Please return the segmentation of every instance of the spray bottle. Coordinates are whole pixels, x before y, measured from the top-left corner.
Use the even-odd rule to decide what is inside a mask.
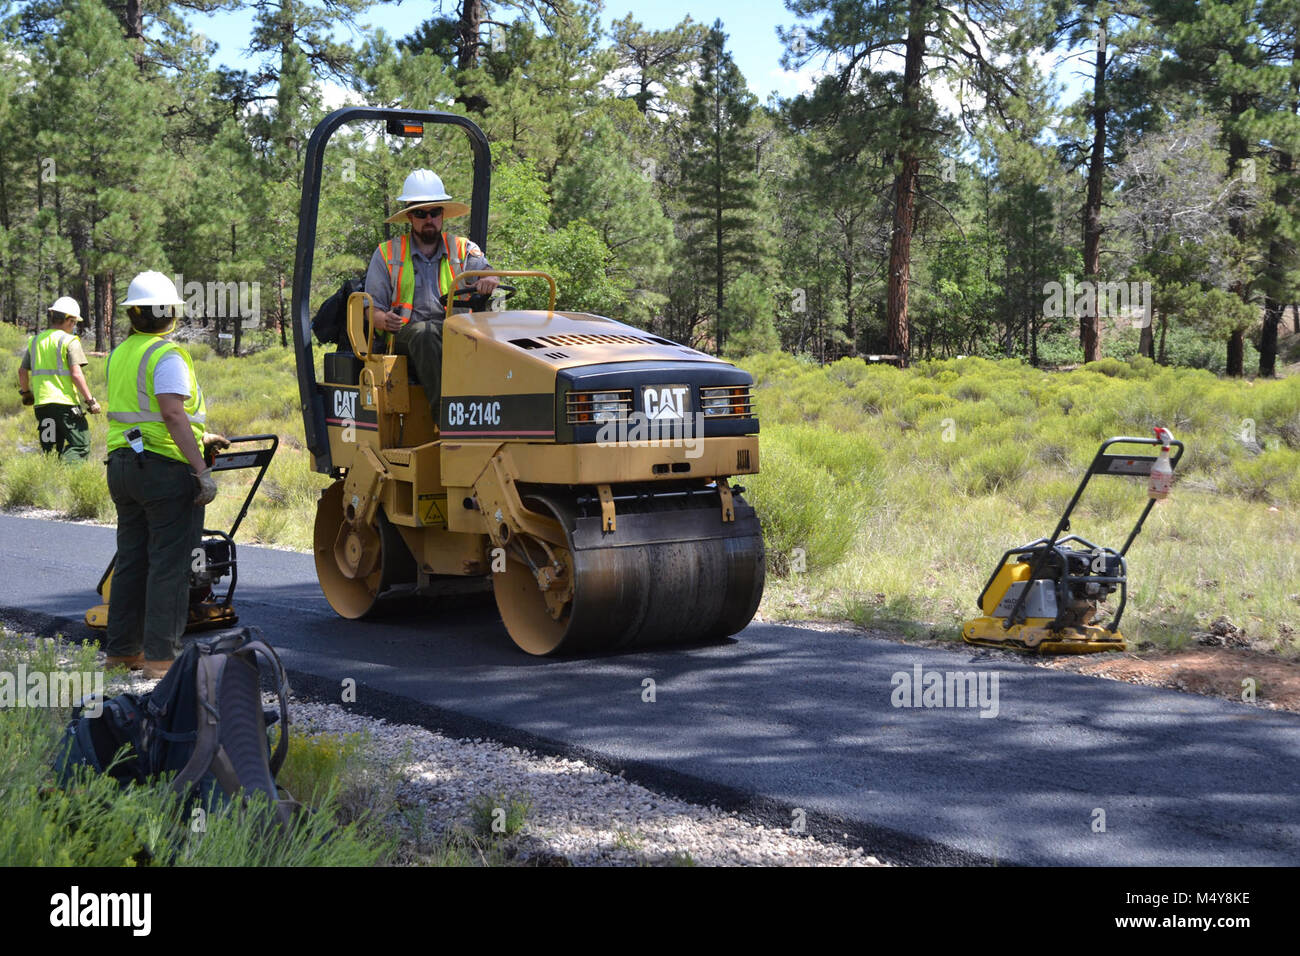
[[[1160,500],[1167,498],[1170,492],[1173,481],[1173,470],[1169,456],[1170,444],[1173,440],[1172,433],[1166,428],[1158,426],[1154,430],[1156,437],[1162,444],[1157,460],[1152,465],[1149,476],[1148,489],[1148,494],[1151,499]]]

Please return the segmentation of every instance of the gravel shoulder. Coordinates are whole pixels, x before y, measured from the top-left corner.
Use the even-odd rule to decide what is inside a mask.
[[[432,822],[434,832],[445,833],[458,826],[472,829],[475,803],[527,804],[526,821],[516,848],[518,861],[556,865],[746,865],[869,866],[883,864],[860,848],[850,848],[749,822],[734,814],[668,797],[577,760],[539,755],[484,739],[454,739],[418,726],[391,723],[349,712],[339,705],[296,700],[291,705],[291,720],[298,733],[342,735],[366,731],[372,759],[392,768],[400,778],[396,794],[398,805]]]

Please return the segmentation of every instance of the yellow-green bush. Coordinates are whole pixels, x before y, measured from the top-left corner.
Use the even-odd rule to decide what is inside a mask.
[[[316,806],[348,783],[349,779],[361,770],[366,742],[361,733],[344,735],[319,734],[315,735],[291,734],[289,747],[284,762],[277,776],[277,783],[288,791],[300,802],[308,806]]]
[[[800,553],[808,570],[825,569],[843,560],[866,513],[866,504],[874,495],[875,452],[857,439],[837,433],[777,426],[765,434],[761,455],[761,474],[744,478],[748,500],[753,504],[762,522],[770,569],[780,576],[798,564]],[[826,456],[826,463],[810,457],[820,452]]]
[[[0,467],[0,500],[5,508],[35,507],[49,509],[56,508],[60,498],[59,483],[63,475],[58,459],[52,455],[48,456],[38,450],[34,453],[6,457]]]
[[[65,465],[63,478],[66,489],[66,496],[61,510],[66,517],[75,520],[107,521],[115,518],[116,510],[108,491],[104,466],[92,461],[81,465]]]

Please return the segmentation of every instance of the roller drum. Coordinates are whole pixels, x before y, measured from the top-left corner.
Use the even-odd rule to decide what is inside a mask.
[[[647,495],[617,503],[616,531],[602,532],[599,504],[580,507],[576,498],[542,491],[525,498],[529,506],[557,517],[565,531],[574,584],[572,601],[559,621],[547,614],[545,600],[528,571],[512,560],[513,581],[497,574],[498,604],[512,637],[523,649],[535,654],[559,654],[632,649],[655,645],[698,643],[722,638],[744,629],[756,612],[764,585],[764,552],[760,526],[754,511],[738,494],[733,496],[735,521],[723,522],[717,491],[698,490],[690,495]]]

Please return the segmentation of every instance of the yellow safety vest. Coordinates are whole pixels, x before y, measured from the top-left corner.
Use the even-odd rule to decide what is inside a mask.
[[[413,317],[415,275],[410,252],[409,234],[403,234],[384,243],[380,247],[388,269],[393,300],[389,309],[399,315],[405,325]],[[468,255],[469,242],[465,237],[455,236],[456,260],[453,266],[448,233],[443,232],[442,237],[445,253],[440,262],[438,295],[442,300],[454,283],[458,274],[463,271]]]
[[[163,356],[172,351],[179,353],[189,370],[191,395],[185,400],[184,409],[200,450],[206,417],[205,401],[196,377],[191,357],[185,349],[154,334],[133,332],[127,340],[113,350],[106,366],[109,428],[107,446],[109,452],[130,445],[124,434],[137,424],[141,430],[145,449],[184,462],[188,460],[168,431],[154,392],[154,372]]]
[[[58,329],[51,328],[42,331],[33,337],[29,345],[32,375],[34,383],[34,405],[51,404],[78,405],[78,397],[72,377],[72,371],[67,359],[67,345],[77,337]]]

